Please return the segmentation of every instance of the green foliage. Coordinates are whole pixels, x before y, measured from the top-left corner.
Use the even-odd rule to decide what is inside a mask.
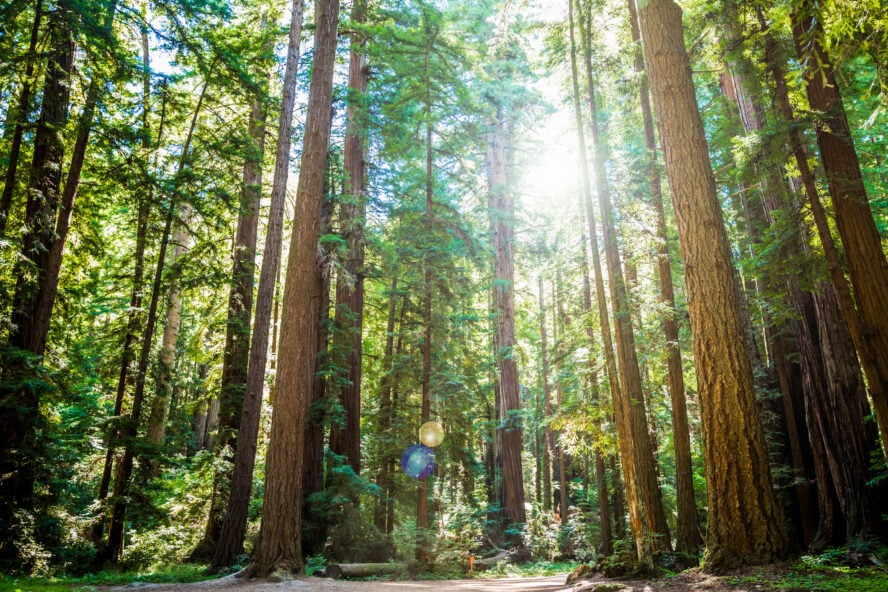
[[[205,574],[205,566],[193,564],[167,564],[148,570],[135,572],[103,571],[76,577],[16,578],[0,576],[0,589],[12,592],[60,592],[74,590],[92,590],[96,586],[120,586],[129,584],[166,583],[182,583],[195,582],[212,579]]]

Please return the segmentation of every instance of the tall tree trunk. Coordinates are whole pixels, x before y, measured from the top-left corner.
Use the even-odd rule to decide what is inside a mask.
[[[340,207],[340,214],[347,259],[337,284],[335,309],[337,333],[341,337],[339,346],[345,351],[345,373],[339,389],[339,398],[345,412],[346,426],[343,431],[334,430],[331,436],[331,449],[335,453],[344,455],[357,475],[360,471],[360,430],[362,339],[364,288],[364,242],[363,231],[365,212],[365,147],[366,141],[364,97],[367,88],[368,72],[365,63],[362,34],[354,33],[350,42],[348,91],[347,126],[344,147],[344,162],[347,186],[344,193],[346,197]],[[364,0],[357,0],[352,8],[351,21],[358,26],[364,22],[366,8]]]
[[[561,270],[556,268],[556,278],[553,288],[553,341],[554,357],[556,361],[555,373],[556,377],[556,404],[559,410],[562,409],[563,399],[563,382],[561,378],[561,372],[557,364],[564,359],[565,354],[562,350],[558,337],[559,322],[566,326],[568,320],[561,301],[558,297],[561,281]],[[555,446],[554,434],[551,434],[553,449],[553,453],[557,460],[559,488],[559,502],[561,521],[562,526],[567,523],[569,510],[567,469],[568,459],[561,444]]]
[[[433,210],[433,193],[434,189],[433,152],[432,94],[430,64],[430,58],[436,32],[428,21],[427,7],[423,4],[422,9],[426,40],[424,51],[424,101],[425,123],[425,223],[427,236],[431,237],[434,229]],[[423,254],[423,264],[424,276],[423,323],[424,337],[422,343],[421,414],[420,422],[424,423],[430,420],[431,415],[432,331],[433,276],[432,261],[432,253],[427,249]],[[431,476],[420,481],[418,485],[416,523],[419,537],[423,537],[423,529],[427,528],[429,523],[428,508],[428,486]],[[421,560],[427,559],[424,541],[417,540],[417,558]]]
[[[591,313],[592,308],[591,287],[587,250],[587,240],[585,232],[581,232],[583,297],[584,323],[589,346],[588,366],[591,374],[590,379],[590,391],[592,405],[600,405],[600,397],[597,374],[597,361],[593,353],[595,341]],[[602,447],[599,443],[595,448],[596,484],[598,497],[601,538],[601,555],[608,556],[613,555],[613,543],[614,535],[611,524],[611,505],[608,501],[605,459],[602,451]],[[596,418],[594,425],[600,439],[603,435],[603,427],[600,419]],[[614,504],[614,514],[618,510]]]
[[[876,476],[870,466],[871,454],[878,449],[877,434],[872,424],[865,419],[869,412],[869,406],[857,358],[849,346],[850,336],[846,325],[841,321],[836,297],[830,286],[824,286],[829,288],[813,296],[822,356],[822,370],[826,375],[826,389],[815,392],[808,402],[812,422],[816,422],[822,438],[832,482],[845,525],[844,540],[848,541],[883,535],[885,530],[880,516],[885,512],[887,495],[884,481],[871,485]]]
[[[787,538],[772,490],[763,430],[756,411],[752,371],[743,339],[738,297],[729,248],[700,114],[696,102],[689,60],[682,35],[681,9],[671,0],[650,0],[639,12],[644,52],[650,77],[653,100],[663,147],[683,255],[703,427],[709,513],[705,569],[716,572],[743,565],[765,563],[784,556]]]
[[[603,338],[606,364],[613,403],[618,442],[625,478],[630,524],[638,558],[643,562],[649,562],[651,553],[644,514],[628,412],[624,404],[622,376],[618,371],[613,346],[599,251],[596,225],[589,178],[588,162],[581,102],[574,23],[574,1],[569,1],[569,32],[573,98],[578,137],[583,191],[583,205],[585,209],[591,248],[601,329]]]
[[[861,387],[860,370],[862,366],[867,377],[874,376],[878,385],[878,375],[870,359],[862,352],[859,361],[846,347],[851,341],[859,353],[869,346],[861,342],[859,317],[843,273],[839,255],[831,236],[824,209],[820,201],[814,176],[809,167],[801,130],[794,126],[789,133],[789,146],[798,168],[802,186],[809,201],[827,261],[831,283],[822,283],[815,294],[800,293],[794,297],[803,303],[799,308],[803,313],[796,339],[799,344],[805,381],[812,385],[806,388],[808,419],[814,453],[820,510],[819,529],[811,547],[840,544],[846,540],[878,532],[879,528],[871,520],[877,499],[886,497],[867,487],[861,490],[859,486],[870,481],[869,454],[877,445],[875,437],[857,414],[868,414],[868,401]],[[759,12],[759,20],[765,35],[766,60],[774,82],[774,102],[777,110],[790,124],[794,119],[776,42]],[[838,532],[839,510],[852,516],[845,520],[845,533]],[[830,474],[831,469],[837,471],[834,479]],[[820,425],[829,426],[828,433]]]
[[[215,440],[216,455],[232,461],[238,445],[238,435],[243,410],[249,362],[252,310],[259,214],[262,192],[262,169],[264,160],[267,113],[267,93],[270,72],[266,72],[264,80],[252,99],[248,127],[250,143],[243,167],[229,294],[225,345],[218,405],[218,428]],[[218,542],[226,509],[229,502],[233,464],[221,463],[214,474],[211,505],[203,540],[192,554],[193,558],[213,556]],[[266,36],[266,50],[272,52],[275,38],[267,28],[267,13],[263,13],[260,27]]]
[[[255,316],[238,437],[228,503],[210,568],[216,571],[233,563],[242,552],[247,523],[247,514],[252,487],[269,343],[270,325],[280,258],[287,182],[289,170],[293,115],[296,92],[296,76],[299,59],[304,7],[303,0],[292,0],[289,36],[275,158],[275,166],[262,263],[257,291]],[[211,526],[212,514],[209,518],[204,540],[211,543],[216,535]]]
[[[398,292],[398,275],[395,271],[389,291],[389,304],[386,329],[386,338],[383,355],[377,439],[380,450],[379,457],[379,470],[376,477],[376,485],[381,489],[374,508],[374,523],[379,531],[388,534],[387,508],[393,487],[391,469],[393,462],[394,436],[392,432],[393,416],[394,354],[394,339],[397,305],[400,296]]]
[[[303,456],[303,430],[314,380],[319,299],[317,292],[317,254],[328,146],[331,131],[332,89],[339,17],[339,0],[320,0],[316,6],[315,46],[300,174],[297,188],[296,211],[282,307],[280,347],[276,380],[277,390],[268,449],[265,494],[259,539],[249,571],[253,575],[265,575],[276,569],[297,572],[304,566],[301,551],[301,504]]]
[[[60,197],[61,168],[64,155],[63,130],[68,117],[70,77],[73,66],[74,43],[71,29],[72,9],[66,0],[61,0],[49,15],[50,51],[44,85],[41,115],[37,125],[28,189],[24,234],[19,258],[15,266],[16,283],[8,343],[14,348],[25,350],[38,359],[44,353],[46,337],[36,326],[43,313],[38,307],[40,287],[45,279],[49,249],[54,239],[55,219]],[[40,388],[30,388],[30,362],[19,353],[13,362],[4,364],[2,379],[8,384],[21,385],[9,389],[0,400],[0,495],[0,559],[16,562],[18,553],[15,541],[19,513],[29,514],[33,509],[37,466],[42,456],[38,427],[43,421],[40,409]]]
[[[25,217],[25,229],[19,261],[16,266],[17,279],[11,319],[10,344],[42,357],[46,343],[46,332],[41,330],[41,318],[46,314],[38,307],[44,304],[38,295],[48,272],[49,255],[55,236],[56,219],[61,197],[61,181],[64,156],[64,143],[62,135],[68,116],[70,81],[74,58],[74,43],[71,25],[72,9],[67,0],[60,0],[48,16],[51,48],[43,91],[43,104],[35,135]]]
[[[794,274],[784,274],[779,267],[787,262],[803,260],[797,229],[799,224],[789,224],[785,232],[774,218],[773,212],[792,212],[791,205],[787,203],[786,188],[778,168],[767,163],[764,151],[753,156],[752,168],[758,183],[760,198],[749,199],[746,191],[740,192],[750,231],[750,249],[757,262],[767,258],[762,242],[765,231],[770,228],[772,234],[782,234],[772,264],[756,266],[755,281],[762,301],[765,339],[770,363],[769,374],[776,379],[782,396],[780,401],[761,402],[778,420],[772,437],[778,438],[777,462],[791,466],[794,487],[785,489],[784,494],[799,545],[802,549],[813,540],[817,530],[817,509],[814,489],[807,485],[815,476],[809,472],[810,442],[804,421],[804,404],[803,379],[796,344],[790,336],[809,329],[806,325],[796,326],[798,321],[777,315],[772,312],[790,307],[798,312],[800,306],[798,281]],[[729,46],[725,57],[729,71],[726,81],[736,102],[744,132],[759,136],[767,125],[764,109],[760,102],[753,66],[743,54],[743,47],[737,43],[740,38],[736,5],[729,3],[725,6],[726,40]]]
[[[791,16],[798,55],[804,66],[805,87],[811,110],[819,115],[815,128],[820,155],[833,203],[836,226],[842,240],[861,323],[860,356],[865,359],[864,366],[873,370],[867,374],[875,413],[883,443],[888,442],[888,307],[888,264],[870,206],[833,65],[822,44],[823,28],[818,6],[809,0],[794,3]]]
[[[538,280],[541,349],[542,367],[544,422],[544,447],[542,457],[543,483],[543,510],[549,513],[552,509],[552,484],[551,461],[554,457],[554,436],[549,427],[548,422],[552,414],[552,409],[549,376],[549,371],[544,293],[544,285],[542,275]]]
[[[502,107],[497,104],[495,118],[491,121],[487,140],[488,198],[494,255],[494,309],[497,321],[496,339],[497,349],[496,361],[499,369],[499,390],[504,420],[499,431],[502,439],[504,507],[506,515],[513,524],[523,524],[525,520],[523,477],[521,457],[523,441],[519,411],[521,407],[518,372],[515,351],[514,269],[513,262],[515,208],[508,176],[507,151],[511,137],[510,125],[502,111]],[[512,541],[520,546],[520,534]]]
[[[635,71],[642,75],[639,92],[646,147],[648,151],[648,178],[651,194],[651,200],[656,216],[658,280],[660,292],[658,301],[668,309],[662,320],[662,329],[665,340],[665,353],[667,368],[667,386],[670,397],[673,434],[673,452],[675,461],[676,513],[675,547],[677,551],[695,555],[703,543],[700,532],[693,485],[689,425],[678,331],[678,327],[667,232],[660,174],[656,154],[657,148],[647,78],[644,74],[644,61],[640,46],[640,34],[634,0],[629,0],[628,5],[632,40],[638,47],[635,53]]]
[[[580,25],[583,41],[591,119],[590,124],[592,138],[593,160],[601,219],[612,306],[616,328],[616,340],[623,399],[633,443],[637,481],[647,534],[651,537],[652,552],[667,552],[671,550],[671,540],[662,501],[657,472],[657,463],[648,433],[646,406],[638,360],[630,307],[618,248],[613,208],[610,198],[609,184],[605,170],[605,149],[599,136],[600,130],[589,39],[580,16]]]
[[[141,317],[147,236],[151,205],[152,189],[148,188],[147,195],[137,194],[136,240],[135,245],[133,278],[126,330],[121,350],[120,367],[118,377],[113,415],[115,419],[121,416],[131,366],[134,360],[133,346],[136,341]],[[142,107],[141,140],[142,157],[147,158],[151,147],[150,110],[151,78],[148,36],[146,28],[142,26],[141,35],[142,63]],[[113,463],[120,437],[120,426],[113,422],[108,428],[106,439],[107,449],[97,498],[100,502],[106,498],[110,488]],[[157,132],[158,139],[163,133],[163,115]],[[101,520],[96,528],[102,529]]]
[[[90,83],[77,130],[77,135],[60,201],[54,236],[45,259],[41,282],[38,291],[35,310],[36,318],[32,319],[34,336],[44,346],[48,335],[53,307],[57,293],[60,272],[65,244],[70,227],[78,187],[96,109],[98,105],[103,85],[100,81],[96,72]],[[110,38],[117,5],[116,0],[111,0],[103,24],[103,30]]]
[[[14,124],[3,191],[0,195],[0,239],[5,238],[9,215],[16,183],[16,177],[24,129],[27,122],[32,97],[31,80],[34,74],[34,66],[36,59],[36,48],[39,37],[40,24],[42,19],[42,0],[36,0],[24,75],[21,89],[19,93],[17,105],[7,113],[6,124]]]
[[[330,351],[331,320],[330,315],[331,268],[330,257],[323,246],[319,246],[317,257],[318,270],[316,291],[319,299],[316,344],[317,357],[315,365],[314,378],[304,432],[303,490],[302,553],[305,557],[322,553],[331,520],[330,516],[316,509],[309,497],[316,493],[324,492],[325,488],[337,486],[335,472],[324,470],[325,450],[325,426],[326,418],[321,406],[328,395],[328,382],[323,372],[330,367],[330,357],[337,354]],[[329,228],[333,205],[333,196],[338,195],[334,180],[341,174],[333,165],[333,154],[331,150],[328,154],[327,170],[321,214],[320,235],[326,234]],[[330,431],[332,448],[333,431],[332,426]],[[338,365],[341,361],[335,358],[334,365]]]
[[[156,477],[160,468],[156,456],[163,444],[167,419],[174,386],[173,381],[176,347],[181,322],[182,304],[182,295],[178,280],[175,275],[170,281],[167,291],[166,306],[166,315],[157,362],[157,379],[155,393],[151,403],[146,432],[146,439],[155,449],[145,463],[146,477]],[[166,265],[172,267],[187,251],[190,234],[188,228],[193,211],[192,205],[185,203],[182,208],[181,216],[172,237],[173,251]]]
[[[833,239],[825,211],[820,199],[815,177],[809,166],[803,132],[799,126],[794,125],[789,129],[788,140],[793,157],[799,172],[799,179],[811,206],[811,210],[827,263],[830,279],[833,285],[841,313],[846,323],[855,347],[860,355],[860,362],[868,381],[870,390],[880,388],[879,372],[873,360],[869,342],[863,338],[861,331],[862,322],[855,305],[843,271],[840,255]],[[771,33],[760,10],[758,16],[761,29],[765,36],[765,58],[774,82],[773,94],[775,107],[788,123],[796,122],[790,101],[777,41]]]
[[[160,297],[166,254],[174,218],[175,200],[171,197],[161,241],[152,289],[151,300],[143,333],[131,411],[121,430],[121,436],[125,447],[123,456],[118,467],[119,472],[114,485],[113,502],[107,544],[103,555],[106,560],[114,561],[118,560],[124,545],[126,514],[129,502],[130,480],[132,475],[133,463],[138,445],[136,441],[145,389],[158,305]],[[205,81],[192,117],[174,178],[174,182],[179,180],[189,161],[191,143],[209,83]]]

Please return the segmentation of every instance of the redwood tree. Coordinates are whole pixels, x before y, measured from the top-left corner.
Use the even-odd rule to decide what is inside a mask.
[[[804,65],[805,88],[811,110],[816,113],[815,128],[822,163],[833,204],[836,227],[842,240],[861,324],[862,338],[858,344],[864,368],[869,368],[868,376],[875,414],[884,445],[888,440],[888,262],[874,220],[833,64],[823,45],[823,29],[819,6],[810,0],[798,0],[793,3],[792,19],[793,33],[799,57]]]
[[[276,393],[266,467],[266,480],[262,521],[259,538],[250,569],[251,576],[265,575],[277,569],[298,572],[303,566],[301,551],[301,511],[303,450],[303,431],[314,380],[320,295],[316,294],[317,254],[328,147],[331,129],[332,93],[339,15],[339,0],[320,0],[316,6],[315,44],[299,182],[297,187],[296,210],[283,298],[280,343],[276,380]]]
[[[773,496],[763,430],[756,411],[752,371],[744,343],[737,290],[734,280],[730,250],[718,199],[702,121],[696,101],[689,60],[683,37],[681,9],[671,0],[649,0],[639,11],[643,45],[683,254],[703,429],[709,512],[705,569],[717,572],[743,565],[766,563],[784,556],[787,540],[780,513]]]
[[[522,442],[522,428],[519,415],[520,404],[518,368],[515,355],[514,262],[514,222],[515,214],[514,199],[508,181],[507,149],[510,141],[510,124],[501,106],[497,105],[495,114],[490,123],[487,154],[488,184],[488,202],[494,254],[493,300],[497,323],[495,341],[497,345],[496,360],[499,372],[498,390],[501,403],[501,428],[504,507],[506,515],[513,524],[523,524],[525,520],[523,478],[521,458]]]
[[[296,94],[296,76],[299,58],[304,8],[303,0],[292,0],[291,16],[275,157],[275,165],[263,256],[257,292],[255,317],[242,407],[228,503],[218,536],[218,543],[210,567],[215,570],[229,565],[242,553],[253,477],[269,343],[269,335],[281,250],[286,189],[289,172],[293,114]],[[213,541],[214,517],[210,515],[204,541]]]
[[[344,371],[339,389],[339,398],[345,412],[346,429],[333,431],[331,435],[331,451],[346,456],[350,466],[358,473],[360,468],[360,430],[362,339],[364,292],[364,241],[363,230],[365,211],[365,154],[366,134],[365,125],[366,113],[363,107],[368,78],[368,73],[363,48],[363,34],[359,30],[350,37],[347,125],[344,148],[344,160],[346,183],[345,197],[340,207],[340,217],[345,248],[345,262],[337,283],[335,315],[339,349],[344,350]],[[352,8],[351,23],[358,26],[364,21],[366,9],[364,0],[357,0]]]

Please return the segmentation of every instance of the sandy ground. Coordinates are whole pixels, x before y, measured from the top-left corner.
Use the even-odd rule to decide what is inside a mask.
[[[692,569],[667,580],[643,581],[626,581],[606,580],[600,576],[566,586],[566,575],[543,577],[486,580],[478,579],[435,581],[351,581],[306,577],[278,582],[271,582],[263,580],[246,580],[233,576],[191,584],[133,584],[121,587],[99,588],[104,592],[123,592],[137,590],[148,592],[328,592],[409,592],[432,591],[479,592],[618,592],[680,592],[689,591],[712,592],[754,592],[763,588],[758,585],[739,586],[730,584],[727,579],[709,576]]]

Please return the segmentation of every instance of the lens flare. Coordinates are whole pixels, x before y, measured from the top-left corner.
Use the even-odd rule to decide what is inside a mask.
[[[444,431],[441,425],[435,421],[427,421],[419,428],[419,440],[426,446],[433,448],[441,444],[444,438]]]
[[[408,447],[402,456],[400,464],[403,471],[409,476],[421,480],[426,478],[431,475],[435,468],[435,455],[432,449],[422,444],[416,444]]]

